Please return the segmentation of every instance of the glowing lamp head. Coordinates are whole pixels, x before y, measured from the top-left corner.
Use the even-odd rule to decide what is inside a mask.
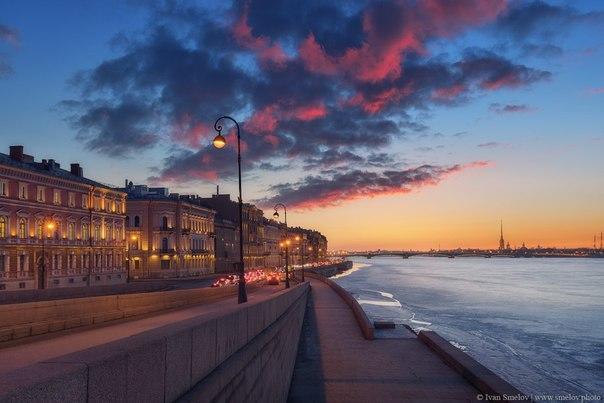
[[[46,226],[48,230],[53,230],[55,227],[54,223],[50,222],[52,223],[48,223]]]
[[[296,241],[299,241],[300,239],[299,235],[298,237],[297,235],[295,238]]]
[[[214,139],[213,142],[214,147],[218,149],[221,149],[225,147],[226,145],[226,140],[224,136],[219,132],[218,133]]]
[[[288,238],[286,241],[286,245],[290,245],[291,243],[291,242]]]
[[[131,238],[132,241],[136,241],[138,239],[136,235],[132,235]]]
[[[279,245],[282,249],[284,247],[284,243],[282,242],[281,241]]]
[[[273,215],[273,217],[276,221],[279,217],[279,214],[276,210]]]

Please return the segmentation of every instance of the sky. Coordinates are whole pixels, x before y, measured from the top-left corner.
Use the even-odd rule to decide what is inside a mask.
[[[500,223],[503,219],[504,235],[512,246],[590,246],[604,225],[604,4],[599,1],[428,0],[424,1],[307,0],[259,1],[19,1],[0,1],[0,149],[18,143],[37,158],[53,158],[63,164],[82,162],[86,176],[104,183],[122,185],[125,180],[170,188],[174,192],[207,196],[220,184],[221,193],[237,192],[235,133],[233,123],[222,121],[228,146],[219,151],[211,146],[216,118],[227,114],[240,123],[243,152],[243,198],[261,206],[268,217],[277,201],[288,205],[288,223],[317,229],[328,237],[331,249],[419,249],[466,247],[497,248]]]

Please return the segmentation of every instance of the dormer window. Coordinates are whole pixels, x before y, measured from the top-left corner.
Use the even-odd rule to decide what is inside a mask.
[[[9,194],[8,189],[8,181],[4,180],[0,181],[0,197],[8,197]]]
[[[42,186],[38,186],[37,189],[37,201],[40,202],[45,202],[45,188]]]
[[[53,192],[53,203],[56,205],[60,205],[61,203],[61,191],[56,189]]]
[[[20,183],[19,186],[19,198],[25,200],[28,198],[28,194],[27,189],[28,191],[27,184],[23,183]]]

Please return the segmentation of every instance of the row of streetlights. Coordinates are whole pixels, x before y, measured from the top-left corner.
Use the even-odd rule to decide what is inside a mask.
[[[247,297],[245,283],[243,244],[242,189],[241,162],[241,140],[240,127],[237,121],[233,118],[229,116],[221,116],[214,124],[214,128],[217,133],[213,141],[213,145],[218,149],[224,148],[227,143],[226,139],[222,134],[222,126],[219,122],[224,119],[232,121],[235,125],[237,130],[237,151],[238,173],[239,196],[238,200],[239,208],[239,239],[240,261],[238,265],[239,286],[238,293],[238,302],[243,303],[247,302]],[[284,209],[284,221],[286,232],[286,240],[280,244],[285,247],[285,287],[290,288],[289,275],[289,246],[291,242],[289,238],[287,220],[287,207],[282,203],[277,203],[274,207],[274,212],[273,216],[276,220],[279,219],[279,208]],[[302,279],[304,282],[304,266],[302,266]],[[296,237],[297,242],[300,237]]]

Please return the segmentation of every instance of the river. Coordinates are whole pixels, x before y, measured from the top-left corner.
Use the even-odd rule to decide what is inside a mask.
[[[353,268],[334,279],[357,298],[371,319],[391,319],[400,324],[408,324],[416,330],[427,329],[434,330],[527,394],[564,395],[604,394],[604,259],[523,258],[467,258],[413,257],[406,259],[398,257],[374,257],[373,259],[353,258]]]

